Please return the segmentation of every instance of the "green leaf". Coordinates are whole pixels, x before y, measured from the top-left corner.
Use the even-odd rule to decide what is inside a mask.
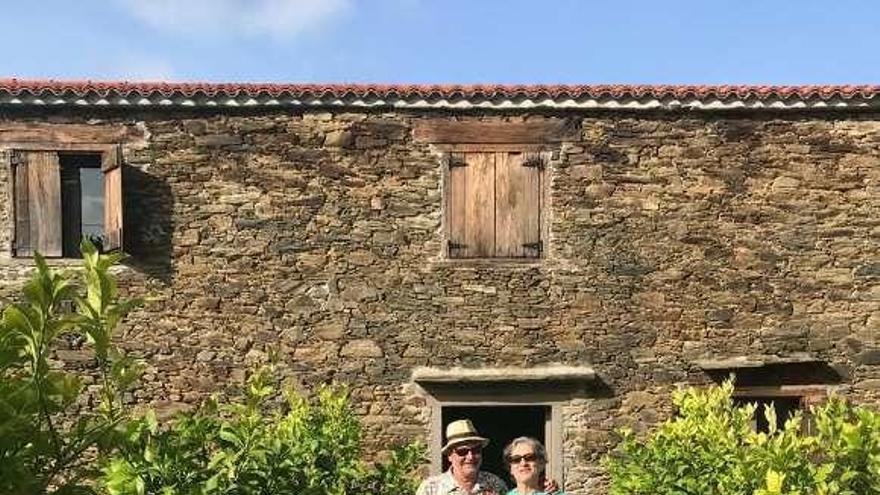
[[[224,440],[237,446],[242,443],[240,438],[234,433],[228,429],[222,429],[219,433],[219,437]]]
[[[771,469],[769,469],[766,474],[766,489],[769,494],[781,494],[785,477],[785,475],[777,472]]]

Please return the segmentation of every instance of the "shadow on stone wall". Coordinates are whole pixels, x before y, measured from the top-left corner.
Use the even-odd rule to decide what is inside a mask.
[[[173,230],[172,212],[174,199],[170,187],[165,179],[147,173],[133,166],[128,166],[125,170],[124,239],[126,251],[130,256],[123,263],[166,284],[170,284],[172,277],[172,255],[171,234]]]

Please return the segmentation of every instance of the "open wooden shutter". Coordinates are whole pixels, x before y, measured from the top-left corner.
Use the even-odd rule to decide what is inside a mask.
[[[30,241],[30,218],[28,204],[29,206],[28,169],[26,163],[26,156],[22,153],[14,150],[11,154],[11,163],[13,168],[14,178],[14,192],[15,236],[14,248],[16,256],[33,256],[33,251]]]
[[[104,198],[104,231],[105,243],[103,247],[106,251],[123,249],[123,167],[121,161],[121,152],[118,146],[104,152],[102,156],[102,163]]]
[[[547,157],[538,153],[502,152],[496,154],[496,222],[495,226],[496,236],[496,256],[506,258],[521,258],[540,257],[543,249],[540,220],[541,210],[541,176]]]
[[[17,194],[26,190],[26,207],[24,199],[16,198],[17,213],[16,224],[17,228],[16,237],[16,245],[22,248],[20,253],[17,248],[16,254],[22,256],[32,255],[35,250],[48,257],[62,257],[62,222],[60,166],[58,154],[54,152],[34,151],[36,152],[22,152],[22,164],[17,167],[16,178]],[[19,234],[21,234],[21,242],[19,245]],[[23,165],[24,171],[18,171]],[[26,231],[27,237],[23,237]]]

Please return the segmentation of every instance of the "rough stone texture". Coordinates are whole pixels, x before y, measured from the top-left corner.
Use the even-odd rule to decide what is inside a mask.
[[[430,145],[412,142],[409,131],[414,120],[454,118],[441,113],[288,113],[273,111],[210,113],[166,111],[124,113],[48,109],[43,113],[0,112],[0,123],[8,120],[140,124],[148,130],[147,144],[125,147],[128,263],[120,272],[125,291],[151,297],[149,305],[129,319],[120,342],[150,365],[132,400],[171,412],[244,380],[246,369],[278,350],[286,370],[303,392],[331,380],[350,384],[369,441],[378,446],[400,439],[429,438],[429,401],[409,380],[415,367],[592,366],[608,393],[578,396],[563,403],[565,489],[572,494],[600,493],[605,483],[599,459],[614,445],[613,429],[626,425],[642,432],[669,414],[668,392],[683,383],[702,384],[710,380],[693,362],[736,356],[810,354],[841,371],[844,378],[835,388],[859,402],[880,404],[880,370],[876,335],[880,325],[880,165],[880,116],[873,114],[786,114],[590,113],[565,115],[581,128],[580,140],[562,143],[547,171],[547,257],[538,263],[455,263],[442,258],[442,171],[440,157]],[[2,296],[14,294],[29,271],[29,261],[10,257],[12,225],[9,200],[0,202]],[[531,116],[470,115],[454,117],[520,120]],[[76,352],[61,356],[74,367],[85,364]],[[0,183],[9,184],[9,168],[0,166]]]

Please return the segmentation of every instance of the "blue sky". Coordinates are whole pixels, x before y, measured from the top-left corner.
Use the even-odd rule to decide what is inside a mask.
[[[681,0],[628,1],[544,0],[11,0],[4,3],[1,34],[0,77],[193,81],[447,83],[599,83],[762,84],[880,83],[880,3],[875,0],[762,0],[713,1]]]

